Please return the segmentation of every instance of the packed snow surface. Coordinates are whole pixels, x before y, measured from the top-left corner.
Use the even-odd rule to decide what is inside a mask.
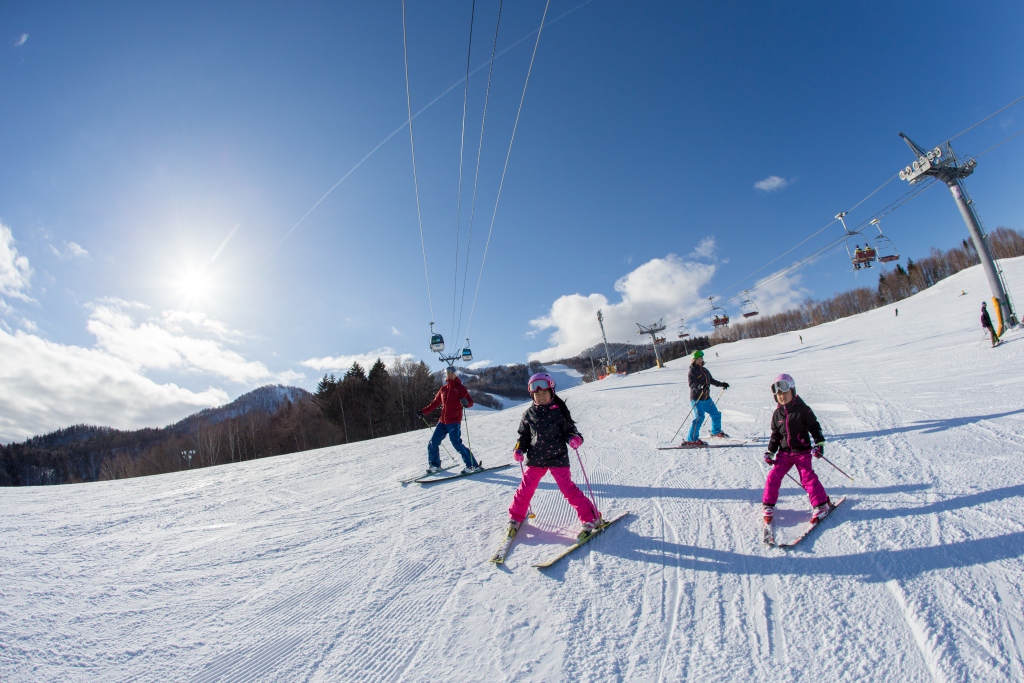
[[[616,377],[563,392],[586,439],[583,462],[601,508],[630,510],[629,516],[548,571],[529,566],[569,542],[579,525],[548,478],[533,501],[536,519],[526,526],[503,567],[486,562],[499,543],[519,471],[511,468],[426,487],[396,482],[425,466],[427,432],[177,474],[96,484],[0,490],[0,677],[4,681],[708,681],[990,681],[1024,679],[1024,333],[1013,331],[993,350],[978,323],[980,301],[990,298],[981,269],[973,268],[897,305],[822,326],[796,333],[714,347],[707,353],[710,372],[732,386],[720,399],[726,430],[739,437],[764,437],[772,408],[768,385],[777,373],[789,372],[826,429],[826,456],[856,479],[851,483],[825,462],[815,465],[830,494],[849,500],[802,544],[790,552],[762,547],[759,529],[763,445],[695,451],[659,451],[687,415],[686,360],[627,377]],[[486,465],[508,462],[520,410],[470,415],[472,446]],[[779,506],[779,540],[794,536],[809,515],[806,494],[787,480]],[[1024,259],[1003,263],[1011,291],[1024,294]]]

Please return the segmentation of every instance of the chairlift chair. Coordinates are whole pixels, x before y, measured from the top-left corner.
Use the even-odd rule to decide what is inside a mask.
[[[874,239],[875,248],[878,254],[877,260],[884,264],[899,260],[900,256],[895,247],[889,238],[885,236],[880,227],[880,221],[876,218],[870,222],[875,225],[879,232],[879,236]]]
[[[466,348],[462,349],[461,358],[463,362],[470,362],[474,359],[470,348],[466,347]]]
[[[712,318],[712,323],[715,329],[722,327],[728,326],[729,322],[729,317],[725,309],[714,305],[713,301],[713,297],[708,297],[709,301],[711,304],[710,314]],[[716,313],[717,310],[721,313]]]
[[[744,318],[750,318],[759,315],[759,311],[755,303],[750,298],[748,294],[749,290],[743,290],[746,296],[745,300],[741,303],[741,313]]]
[[[689,333],[685,325],[685,321],[681,320],[678,328],[677,329],[677,334],[679,339],[683,339],[689,336]]]
[[[435,333],[433,329],[434,323],[431,321],[431,334],[430,347],[431,351],[438,353],[442,352],[445,347],[443,336],[439,333]]]
[[[870,268],[872,262],[876,261],[877,252],[868,239],[861,231],[849,229],[845,223],[844,217],[847,212],[841,212],[836,215],[836,219],[840,220],[846,233],[845,238],[845,245],[854,270],[859,270],[862,268]],[[850,242],[851,238],[859,239],[864,238],[864,248],[860,247],[859,242],[854,243],[854,250],[850,250]]]

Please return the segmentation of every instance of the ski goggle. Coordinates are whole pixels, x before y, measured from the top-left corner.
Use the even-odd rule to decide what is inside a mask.
[[[784,393],[789,391],[795,388],[794,384],[786,380],[780,380],[775,382],[771,385],[772,393],[775,394]]]
[[[529,383],[528,388],[530,394],[534,393],[541,390],[552,390],[551,384],[548,380],[544,379],[538,379]]]

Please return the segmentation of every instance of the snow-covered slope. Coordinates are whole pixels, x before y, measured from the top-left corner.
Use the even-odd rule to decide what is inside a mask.
[[[818,469],[831,495],[849,495],[849,502],[792,553],[760,546],[757,507],[764,474],[759,447],[658,452],[687,414],[685,363],[570,389],[563,393],[587,439],[584,463],[603,509],[630,509],[631,515],[573,556],[543,573],[529,566],[578,529],[569,509],[548,479],[533,502],[537,516],[502,568],[485,561],[499,540],[518,475],[517,467],[431,487],[401,486],[395,480],[424,466],[427,432],[173,475],[95,484],[0,491],[0,678],[5,681],[447,681],[512,680],[645,681],[1020,680],[1024,674],[1024,334],[1014,331],[998,349],[990,349],[977,320],[979,303],[988,297],[983,274],[975,267],[899,305],[804,331],[802,345],[795,333],[719,346],[708,354],[710,372],[733,385],[721,400],[726,431],[749,436],[763,435],[771,408],[768,385],[778,372],[790,372],[826,428],[829,458],[856,478],[852,484],[823,462]],[[487,465],[507,461],[520,411],[471,415],[473,447]],[[779,536],[791,535],[807,515],[806,495],[787,480],[780,503]],[[1004,264],[1011,291],[1024,292],[1024,259]]]

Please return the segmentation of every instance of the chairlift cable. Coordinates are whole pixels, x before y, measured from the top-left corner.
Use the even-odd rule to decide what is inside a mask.
[[[484,252],[470,316],[467,326],[467,336],[468,336],[475,310],[475,306],[479,292],[480,285],[498,208],[511,153],[529,82],[548,10],[551,0],[547,0],[545,6],[526,77],[504,165],[501,177]]]
[[[1014,138],[1024,133],[1024,129],[1021,130],[998,143],[990,147],[984,151],[974,156],[978,158],[991,151]]]
[[[455,308],[458,295],[458,270],[461,217],[461,206],[464,160],[464,150],[468,96],[470,76],[473,32],[475,15],[475,0],[473,0],[471,7],[471,18],[468,43],[463,107],[461,127],[459,177],[458,186],[457,203],[456,242],[454,261],[455,260],[453,288],[452,336],[455,340]],[[468,245],[467,247],[467,261],[468,259]]]
[[[384,138],[364,156],[317,200],[314,204],[292,227],[270,251],[264,259],[264,264],[276,250],[333,191],[375,153],[396,135],[406,127],[408,123],[404,122]],[[418,110],[411,118],[416,118],[461,84],[461,79],[451,85]],[[547,25],[553,24],[594,1],[595,0],[586,0],[554,18]],[[513,49],[533,35],[536,31],[531,31],[515,41],[501,51],[497,53],[496,57],[500,57]],[[484,68],[485,64],[481,64],[470,72],[470,76]]]
[[[463,271],[464,275],[462,286],[462,294],[456,331],[461,334],[461,322],[463,314],[467,279],[468,275],[468,264],[475,217],[475,207],[476,203],[483,142],[487,112],[489,103],[489,95],[492,82],[494,61],[496,57],[496,49],[504,0],[500,0],[495,30],[484,102],[475,171],[471,207],[471,212],[465,262]]]
[[[402,18],[405,79],[407,98],[408,122],[411,152],[418,222],[421,245],[430,312],[432,322],[434,317],[425,249],[425,244],[422,221],[415,153],[412,119],[411,99],[409,78],[405,0],[402,0]]]
[[[966,133],[974,128],[1021,101],[1024,100],[1024,94],[1018,98],[996,111],[982,119],[966,129],[948,139],[950,141],[957,138]]]

